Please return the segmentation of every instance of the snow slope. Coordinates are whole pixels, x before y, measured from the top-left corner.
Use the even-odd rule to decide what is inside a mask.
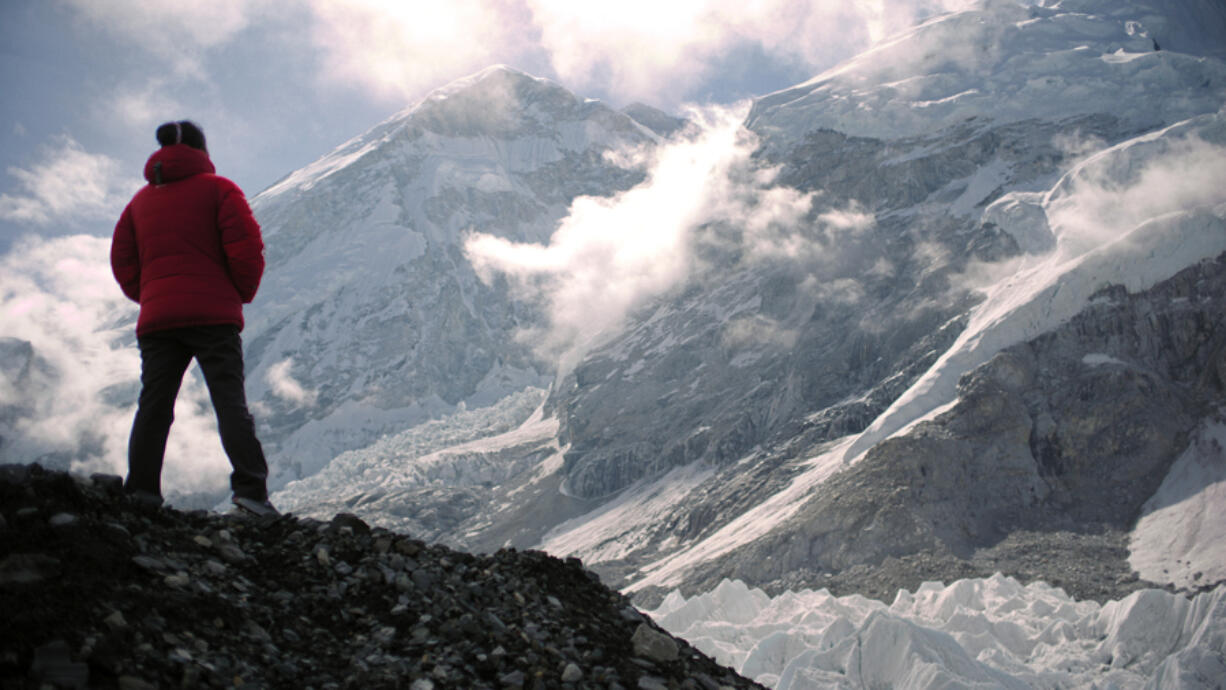
[[[1035,119],[1058,121],[1089,113],[1110,113],[1139,128],[1150,128],[1219,109],[1226,100],[1226,37],[1211,28],[1226,25],[1226,8],[1210,0],[1185,0],[1159,4],[1083,0],[1076,2],[1019,2],[996,0],[932,19],[804,83],[757,100],[748,124],[771,139],[798,140],[807,132],[827,128],[857,136],[900,138],[936,131],[976,117],[999,124]],[[1174,97],[1154,97],[1161,92]]]
[[[781,690],[876,687],[918,688],[1218,688],[1226,675],[1226,585],[1189,599],[1158,590],[1139,591],[1122,600],[1102,604],[1075,601],[1059,589],[1038,582],[1023,587],[1014,579],[998,575],[985,579],[963,580],[947,585],[930,581],[914,592],[903,590],[890,605],[856,595],[835,598],[827,590],[787,592],[773,598],[740,582],[725,581],[713,591],[687,599],[674,591],[650,615],[663,627],[747,676]]]
[[[1206,423],[1174,465],[1160,488],[1143,508],[1130,544],[1130,562],[1143,578],[1157,582],[1169,582],[1179,587],[1191,588],[1226,579],[1226,450],[1226,424],[1220,416]]]

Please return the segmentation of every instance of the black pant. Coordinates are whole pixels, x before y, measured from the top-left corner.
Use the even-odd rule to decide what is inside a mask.
[[[124,487],[129,491],[140,491],[160,496],[160,478],[167,439],[173,418],[173,408],[184,374],[192,359],[196,359],[203,373],[217,418],[222,444],[233,468],[231,487],[235,496],[264,501],[267,497],[267,465],[245,397],[242,345],[237,326],[219,325],[181,328],[157,331],[138,338],[142,361],[142,389],[129,443],[129,474]]]

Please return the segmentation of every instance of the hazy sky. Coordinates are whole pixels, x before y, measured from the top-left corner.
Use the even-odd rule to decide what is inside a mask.
[[[190,118],[204,126],[218,171],[238,182],[250,196],[452,80],[499,62],[558,81],[582,96],[601,98],[617,108],[638,100],[672,111],[686,103],[727,103],[779,89],[812,76],[949,0],[696,0],[588,2],[565,0],[449,0],[445,3],[389,0],[180,0],[164,4],[136,0],[6,0],[0,4],[0,170],[0,253],[22,234],[51,236],[77,232],[107,235],[126,200],[139,185],[143,161],[154,148],[153,130],[163,120]]]

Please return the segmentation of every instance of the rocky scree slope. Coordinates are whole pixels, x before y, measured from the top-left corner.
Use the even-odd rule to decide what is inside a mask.
[[[341,514],[328,522],[283,517],[268,519],[137,506],[122,496],[120,478],[101,474],[86,478],[24,465],[0,465],[0,603],[7,622],[0,629],[0,685],[6,688],[40,687],[291,687],[652,688],[760,688],[662,631],[619,594],[606,588],[576,559],[561,560],[542,553],[503,550],[491,555],[471,555],[366,525],[353,515]]]

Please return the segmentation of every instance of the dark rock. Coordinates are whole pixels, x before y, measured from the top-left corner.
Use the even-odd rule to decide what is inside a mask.
[[[0,482],[18,485],[25,484],[34,468],[42,469],[39,465],[4,464],[0,466]]]
[[[678,655],[678,647],[676,641],[670,636],[654,629],[647,623],[641,623],[635,631],[631,640],[636,654],[658,662],[666,662],[675,660]]]
[[[54,515],[48,520],[48,524],[54,527],[68,526],[74,524],[77,520],[77,516],[70,513],[61,512]]]
[[[117,475],[100,473],[96,473],[89,476],[94,485],[112,495],[119,495],[123,489],[123,478]]]
[[[3,559],[0,563],[0,586],[22,585],[36,583],[46,579],[56,577],[61,572],[61,564],[58,559],[41,554],[13,553]]]
[[[148,571],[158,571],[168,569],[169,565],[164,561],[156,557],[141,555],[133,557],[131,560],[134,564]]]
[[[245,560],[247,556],[241,548],[231,543],[222,543],[217,545],[216,550],[219,556],[229,564],[239,563]]]
[[[29,675],[43,683],[66,688],[85,688],[89,681],[89,669],[87,664],[73,660],[68,643],[61,639],[57,639],[35,649]]]
[[[338,531],[347,527],[353,530],[354,533],[363,535],[370,534],[371,529],[368,524],[355,515],[350,513],[339,513],[333,518],[329,524],[331,529]]]

